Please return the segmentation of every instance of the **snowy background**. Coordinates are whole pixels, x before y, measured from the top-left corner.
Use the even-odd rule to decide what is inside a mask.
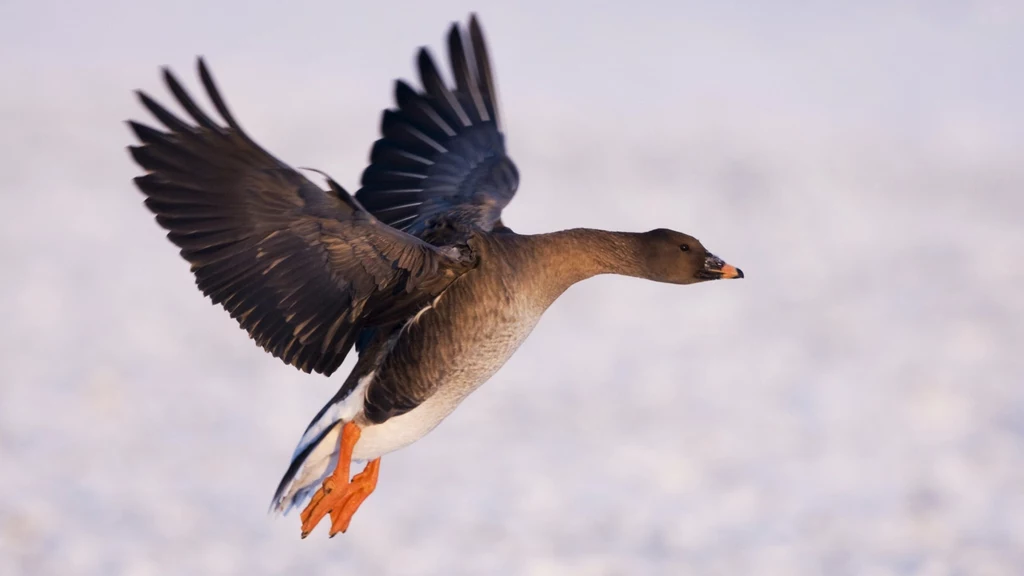
[[[1019,2],[851,2],[825,10],[804,2],[292,2],[60,2],[0,1],[0,200],[0,574],[731,575],[1011,575],[1024,567],[1024,47],[1024,5]],[[523,183],[504,220],[521,233],[584,226],[638,231],[665,226],[687,231],[748,274],[746,280],[680,287],[607,276],[576,286],[555,304],[511,362],[426,439],[383,460],[379,486],[345,535],[328,541],[325,526],[302,542],[297,518],[266,515],[273,490],[305,425],[341,381],[303,375],[259,350],[224,312],[206,301],[132,185],[125,118],[148,119],[130,91],[142,87],[166,102],[157,67],[169,64],[194,88],[194,55],[205,54],[234,113],[258,141],[290,163],[323,168],[354,191],[396,76],[412,77],[414,49],[426,43],[439,50],[449,22],[478,9],[492,49],[511,150]]]

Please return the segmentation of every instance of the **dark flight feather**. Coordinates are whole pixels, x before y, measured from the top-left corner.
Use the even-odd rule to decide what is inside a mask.
[[[257,145],[242,129],[227,107],[202,59],[198,60],[199,76],[225,127],[203,112],[171,72],[164,70],[165,84],[195,124],[189,124],[140,91],[140,101],[168,131],[164,131],[133,121],[128,124],[142,145],[130,147],[132,157],[148,174],[135,178],[136,185],[147,197],[146,204],[191,265],[198,287],[214,302],[223,306],[263,349],[299,368],[329,375],[338,368],[362,331],[416,312],[474,264],[467,247],[456,251],[458,257],[384,224],[328,176],[329,191],[325,191]],[[411,179],[396,165],[392,179]],[[406,168],[414,182],[423,178]]]
[[[362,187],[355,196],[365,208],[385,223],[423,238],[437,236],[429,230],[457,221],[463,227],[490,231],[500,219],[502,209],[511,201],[518,187],[518,171],[506,152],[504,138],[498,119],[496,92],[482,31],[474,15],[470,20],[468,32],[453,23],[447,43],[455,85],[448,87],[427,50],[419,51],[417,65],[423,89],[420,93],[403,81],[395,82],[396,109],[384,111],[381,127],[382,138],[373,146],[370,165],[363,172]]]

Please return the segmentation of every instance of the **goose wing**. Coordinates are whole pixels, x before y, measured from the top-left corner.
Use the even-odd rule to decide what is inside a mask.
[[[355,194],[358,201],[383,222],[423,238],[437,238],[432,229],[454,222],[488,231],[500,226],[501,211],[511,201],[518,187],[518,171],[506,152],[504,135],[501,127],[494,81],[482,30],[476,18],[472,15],[466,32],[454,23],[448,36],[448,47],[455,84],[453,89],[446,84],[428,51],[421,48],[416,62],[424,90],[418,91],[402,81],[396,82],[395,96],[397,108],[384,111],[381,128],[382,136],[373,146],[370,162],[362,177],[362,188]]]
[[[331,179],[328,192],[267,152],[251,139],[230,114],[202,58],[197,67],[203,84],[223,123],[216,121],[200,109],[175,77],[165,69],[165,83],[193,122],[186,122],[140,91],[141,103],[163,124],[163,130],[132,121],[128,123],[141,144],[129,147],[132,157],[148,173],[134,179],[147,205],[190,266],[200,290],[225,309],[267,352],[304,371],[329,375],[339,367],[361,330],[413,313],[473,265],[468,246],[434,246],[379,221]]]

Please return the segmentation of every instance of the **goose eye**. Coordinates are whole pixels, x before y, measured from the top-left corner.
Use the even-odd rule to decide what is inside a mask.
[[[680,250],[684,252],[686,252],[690,250],[690,249],[689,245],[685,244],[681,244],[683,245],[680,245]]]

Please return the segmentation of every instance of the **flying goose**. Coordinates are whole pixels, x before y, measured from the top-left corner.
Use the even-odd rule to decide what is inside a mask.
[[[380,139],[375,142],[359,191],[353,196],[328,176],[326,191],[262,148],[242,129],[225,104],[202,57],[197,72],[221,121],[204,113],[169,70],[162,71],[168,88],[191,119],[183,120],[140,91],[141,104],[164,126],[160,129],[128,121],[141,145],[129,147],[131,156],[147,173],[134,179],[148,207],[190,265],[200,290],[227,311],[264,350],[303,371],[331,375],[354,347],[359,357],[350,375],[305,430],[271,503],[272,511],[284,512],[309,500],[301,515],[303,538],[329,513],[331,536],[346,530],[356,510],[376,486],[381,456],[421,439],[510,358],[552,303],[572,284],[599,274],[619,274],[680,285],[744,275],[708,251],[695,237],[665,228],[639,233],[576,229],[536,235],[519,235],[501,223],[501,212],[518,190],[518,170],[507,154],[492,72],[481,26],[472,14],[466,31],[453,23],[447,41],[455,86],[446,84],[427,49],[420,49],[417,61],[422,91],[398,80],[395,90],[396,108],[383,112]],[[361,472],[350,478],[351,461],[368,461]]]

